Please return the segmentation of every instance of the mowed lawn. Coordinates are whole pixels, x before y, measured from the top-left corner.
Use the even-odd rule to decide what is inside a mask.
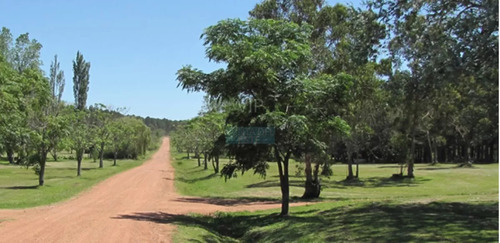
[[[193,241],[232,242],[325,242],[352,241],[356,242],[377,241],[389,242],[430,241],[487,242],[498,241],[498,164],[477,164],[472,168],[458,168],[452,164],[442,164],[435,166],[420,163],[415,168],[415,180],[395,181],[388,179],[394,173],[398,173],[399,166],[392,164],[360,164],[360,181],[356,183],[343,183],[346,173],[346,165],[339,164],[333,166],[333,176],[322,179],[323,188],[319,202],[313,205],[291,208],[291,215],[286,218],[277,217],[280,209],[257,212],[219,213],[210,216],[194,215],[175,217],[171,220],[179,225],[178,232],[173,239],[178,242]],[[279,200],[281,196],[276,165],[271,163],[266,177],[262,178],[250,171],[233,179],[226,181],[218,175],[214,175],[210,164],[209,171],[197,166],[196,159],[186,159],[184,154],[173,152],[172,162],[176,170],[176,187],[179,193],[186,195],[223,198],[238,198]],[[291,196],[297,201],[303,192],[304,175],[295,175],[297,163],[293,163],[290,167]]]
[[[89,159],[82,160],[82,170],[80,178],[76,176],[76,170],[77,164],[76,160],[71,160],[65,159],[58,162],[47,162],[44,186],[38,186],[38,177],[31,168],[27,168],[23,166],[11,165],[6,161],[0,161],[0,208],[25,208],[49,204],[68,199],[103,180],[115,174],[142,164],[145,160],[151,156],[153,152],[150,151],[143,159],[135,160],[117,160],[117,166],[112,166],[113,161],[109,160],[104,160],[104,168],[99,168],[99,162],[94,162]]]

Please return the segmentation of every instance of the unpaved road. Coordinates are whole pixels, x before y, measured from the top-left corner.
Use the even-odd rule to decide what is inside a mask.
[[[100,183],[89,190],[67,201],[48,206],[17,210],[0,210],[0,242],[127,242],[170,242],[176,217],[188,213],[201,213],[206,214],[218,211],[251,211],[274,208],[280,208],[279,204],[271,202],[248,202],[236,200],[222,200],[180,196],[175,192],[174,183],[174,170],[170,163],[169,138],[164,138],[162,145],[149,161],[140,166],[116,175]]]

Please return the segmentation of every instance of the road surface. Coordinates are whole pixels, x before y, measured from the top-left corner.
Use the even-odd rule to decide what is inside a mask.
[[[273,202],[253,202],[237,200],[228,200],[210,199],[181,196],[176,193],[174,186],[174,170],[170,163],[169,138],[164,138],[160,149],[153,155],[151,159],[140,166],[118,174],[98,184],[89,190],[69,200],[52,205],[20,210],[0,210],[0,242],[138,242],[170,242],[172,234],[175,229],[175,219],[184,214],[191,213],[209,214],[218,211],[251,211],[274,208],[279,208],[280,204]]]

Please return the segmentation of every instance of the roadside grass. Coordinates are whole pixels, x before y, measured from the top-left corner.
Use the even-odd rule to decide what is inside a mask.
[[[207,242],[293,242],[382,241],[386,242],[431,241],[485,242],[498,241],[498,164],[477,164],[472,168],[458,168],[453,164],[441,164],[434,166],[426,164],[417,164],[415,170],[416,178],[412,180],[395,181],[388,178],[393,174],[399,172],[399,166],[392,164],[360,164],[360,181],[352,183],[345,183],[346,165],[339,164],[332,167],[334,175],[329,178],[322,178],[323,189],[320,196],[323,202],[312,205],[291,208],[289,217],[284,218],[278,217],[279,209],[255,212],[219,213],[212,215],[163,215],[162,221],[178,224],[178,233],[173,237],[176,242],[196,241]],[[208,170],[198,167],[196,159],[186,159],[185,155],[172,151],[172,163],[176,170],[175,186],[180,193],[185,195],[218,198],[242,198],[253,200],[279,200],[281,195],[276,164],[271,164],[265,179],[250,172],[226,181],[218,175],[214,175],[210,164]],[[304,175],[295,175],[297,162],[290,165],[291,196],[297,200],[303,193]]]
[[[272,210],[256,212],[219,213],[212,215],[164,215],[162,223],[174,223],[178,225],[178,232],[174,237],[174,242],[186,242],[191,241],[198,242],[444,242],[498,242],[498,202],[480,203],[463,203],[435,202],[427,204],[414,203],[404,204],[384,202],[361,203],[357,202],[339,202],[335,203],[320,203],[313,205],[291,208],[291,216],[284,218],[278,216],[279,210]]]
[[[326,200],[391,200],[411,202],[432,201],[457,201],[466,202],[498,200],[498,164],[477,164],[472,168],[458,168],[453,164],[440,164],[433,166],[426,164],[417,164],[415,170],[416,179],[396,181],[390,179],[391,175],[399,171],[399,166],[392,164],[366,164],[360,165],[360,178],[358,182],[344,183],[347,165],[337,164],[332,166],[333,174],[330,178],[322,177],[322,186],[321,199]],[[184,154],[171,150],[172,164],[176,170],[175,177],[175,186],[180,194],[192,196],[232,198],[251,198],[280,199],[281,195],[278,176],[277,166],[271,162],[265,179],[249,170],[244,175],[238,174],[236,178],[225,180],[219,174],[215,174],[210,163],[207,171],[197,165],[197,160],[192,158],[188,160]],[[290,166],[290,187],[291,197],[301,197],[304,191],[305,175],[296,175],[296,167],[299,163],[292,162]],[[221,159],[221,163],[227,163],[227,159]]]
[[[45,186],[38,186],[38,177],[31,168],[17,165],[11,165],[5,160],[0,161],[0,208],[4,209],[11,208],[26,208],[50,204],[68,199],[89,188],[101,181],[113,175],[118,173],[140,165],[145,161],[150,158],[155,151],[148,151],[145,157],[138,160],[117,160],[117,166],[112,166],[113,160],[104,160],[104,168],[100,169],[98,161],[94,162],[90,159],[84,159],[82,162],[82,176],[76,177],[76,160],[63,160],[56,162],[49,160],[46,165],[45,182]]]

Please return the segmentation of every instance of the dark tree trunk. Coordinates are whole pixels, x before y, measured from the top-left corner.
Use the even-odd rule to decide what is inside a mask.
[[[282,203],[280,216],[288,216],[289,212],[289,188],[288,167],[288,159],[285,159],[282,163],[278,161],[278,164],[280,172],[280,186],[282,194]]]
[[[354,178],[354,176],[352,166],[352,155],[349,151],[347,155],[348,161],[348,174],[346,178],[346,180],[350,180]]]
[[[81,176],[81,164],[83,157],[83,153],[84,151],[82,150],[80,151],[76,151],[77,163],[77,176]]]
[[[412,138],[410,152],[408,161],[407,176],[410,178],[414,178],[414,172],[413,174],[414,169],[415,151],[415,142],[416,144],[415,137],[416,129],[414,123],[411,134]],[[416,117],[415,118],[416,120]]]
[[[46,164],[47,156],[47,151],[42,151],[41,153],[41,157],[39,163],[40,167],[39,176],[39,186],[43,186],[44,184],[44,177]]]
[[[14,160],[13,150],[9,148],[8,150],[7,148],[7,157],[10,164],[14,164],[15,163]]]
[[[283,216],[288,216],[289,212],[289,185],[288,168],[288,164],[290,155],[289,151],[282,160],[276,147],[274,148],[275,156],[277,163],[279,171],[280,184],[280,188],[282,193],[282,200],[281,211],[280,215]]]
[[[201,156],[199,152],[195,151],[195,157],[197,157],[198,165],[199,168],[201,165]]]
[[[219,173],[219,157],[218,155],[214,157],[215,161],[215,173]]]
[[[103,168],[103,160],[104,150],[105,144],[103,141],[100,146],[99,157],[99,168]]]
[[[302,198],[306,199],[313,198],[318,198],[320,194],[320,184],[317,177],[317,170],[319,170],[319,164],[316,165],[315,177],[313,179],[313,176],[312,167],[310,159],[307,153],[306,152],[305,159],[305,163],[306,167],[305,170],[306,178],[305,187],[305,191],[302,197]]]
[[[188,150],[187,153],[187,159],[190,159],[190,154]]]
[[[204,170],[207,170],[208,168],[208,160],[207,162],[208,158],[208,153],[205,152],[204,155]]]
[[[115,149],[114,154],[114,159],[113,166],[114,166],[118,165],[116,163],[117,157],[117,153],[118,153]]]
[[[353,180],[355,177],[353,171],[352,163],[353,161],[352,155],[349,151],[347,155],[348,159],[348,176],[347,174],[346,180]]]
[[[355,177],[358,178],[359,178],[359,162],[357,162],[356,165],[356,170]]]

